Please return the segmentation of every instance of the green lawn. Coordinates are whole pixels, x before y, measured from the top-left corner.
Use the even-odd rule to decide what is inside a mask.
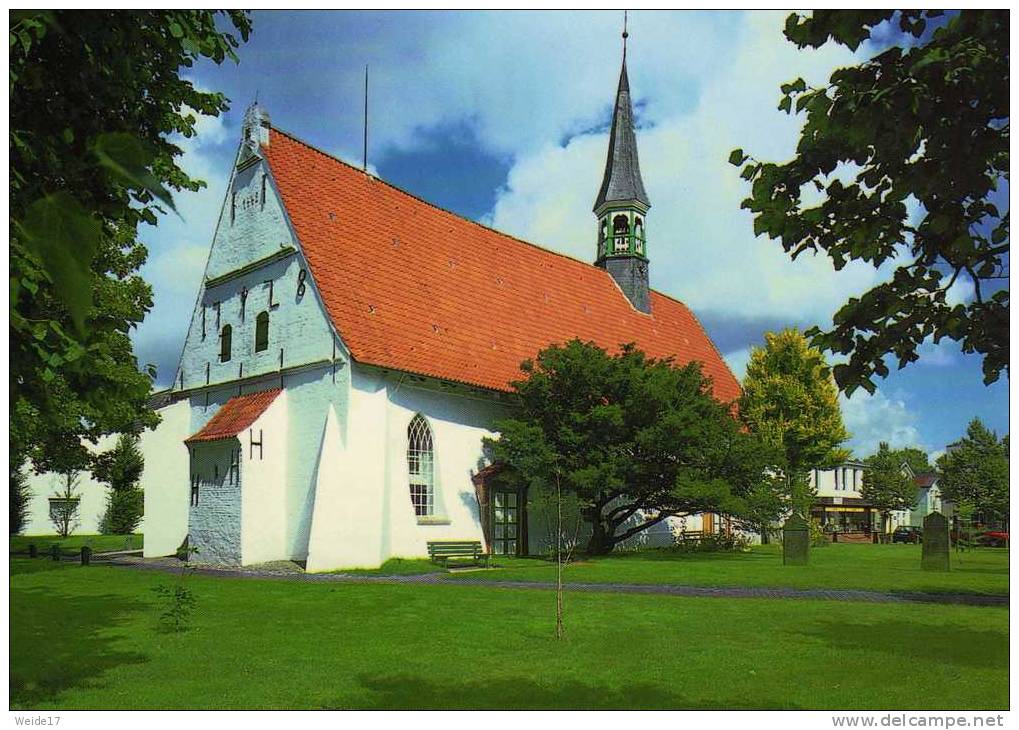
[[[321,584],[189,577],[198,605],[190,632],[169,635],[158,630],[159,599],[151,587],[174,580],[170,575],[105,566],[89,567],[19,559],[11,561],[11,706],[17,708],[625,708],[1002,709],[1008,707],[1008,611],[1002,608],[703,598],[583,593],[566,595],[568,641],[552,640],[553,593],[454,585],[381,585]]]
[[[28,545],[33,543],[38,547],[40,554],[48,551],[54,542],[69,551],[77,550],[88,544],[95,552],[120,550],[129,549],[135,550],[143,548],[143,534],[123,535],[73,534],[65,538],[54,535],[31,536],[11,535],[9,548],[11,552],[23,552],[28,550]]]
[[[812,550],[808,566],[784,566],[779,545],[756,546],[750,553],[687,553],[665,550],[626,553],[593,559],[581,559],[567,569],[567,581],[582,583],[649,583],[715,586],[754,586],[808,588],[846,588],[891,591],[913,591],[1008,594],[1008,553],[1006,549],[986,548],[951,555],[952,569],[949,573],[928,572],[920,569],[920,545],[844,545],[836,544]],[[544,560],[495,557],[496,569],[451,575],[449,579],[543,581],[555,580],[555,565]]]

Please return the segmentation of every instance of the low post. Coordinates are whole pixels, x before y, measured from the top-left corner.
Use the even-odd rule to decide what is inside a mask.
[[[29,557],[34,559],[38,557],[38,549],[35,543],[30,543],[28,546],[28,553]]]
[[[60,546],[57,544],[52,544],[50,551],[51,557],[53,561],[60,561]]]
[[[793,513],[787,520],[783,528],[783,565],[808,565],[810,541],[809,522],[801,515]]]
[[[938,512],[932,512],[925,517],[923,523],[922,554],[921,566],[923,570],[944,572],[950,570],[949,529],[949,523],[946,517]]]
[[[82,566],[89,566],[92,554],[92,548],[86,545],[81,548],[80,553],[80,560]]]

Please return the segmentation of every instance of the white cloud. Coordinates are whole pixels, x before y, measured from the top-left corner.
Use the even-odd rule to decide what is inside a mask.
[[[877,451],[880,442],[887,442],[892,448],[911,447],[924,448],[918,425],[918,415],[910,409],[902,395],[896,394],[890,397],[879,390],[871,396],[860,388],[850,399],[840,394],[840,402],[845,426],[853,435],[848,445],[858,457],[865,457]]]

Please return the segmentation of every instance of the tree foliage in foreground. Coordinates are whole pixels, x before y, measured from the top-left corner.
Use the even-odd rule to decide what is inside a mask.
[[[1009,435],[1000,439],[978,419],[973,419],[967,429],[967,433],[953,449],[939,458],[937,464],[941,474],[939,483],[943,498],[980,515],[985,519],[1008,519],[1010,511],[1009,504]]]
[[[831,40],[857,50],[885,20],[901,31],[904,40],[861,64],[836,70],[825,87],[812,89],[800,78],[782,86],[781,110],[806,116],[795,157],[783,164],[758,161],[738,148],[729,157],[753,187],[743,206],[753,212],[755,234],[779,240],[791,257],[823,251],[839,270],[852,260],[895,267],[889,280],[848,301],[836,312],[831,330],[811,329],[814,344],[826,350],[850,355],[849,362],[833,368],[837,384],[848,393],[861,386],[874,392],[873,376],[887,376],[886,356],[893,356],[901,368],[918,359],[918,348],[927,338],[957,340],[964,352],[982,355],[985,384],[996,381],[1009,367],[1009,214],[1006,194],[1009,174],[1009,11],[962,11],[945,20],[941,11],[825,11],[807,17],[791,14],[784,35],[800,48],[817,48]],[[972,301],[954,302],[948,292],[960,280],[973,284]]]
[[[917,488],[913,480],[902,471],[903,460],[896,451],[891,450],[887,443],[881,441],[878,452],[864,460],[869,469],[864,470],[861,496],[872,505],[882,516],[884,522],[882,530],[887,531],[887,525],[891,512],[911,509],[916,505]]]
[[[802,333],[793,328],[776,333],[765,333],[765,346],[752,348],[739,403],[739,415],[746,427],[780,455],[779,466],[785,485],[779,496],[776,484],[764,485],[754,501],[764,509],[769,503],[779,510],[773,519],[789,508],[807,514],[812,500],[807,475],[811,469],[829,467],[847,458],[849,453],[840,446],[850,437],[843,424],[837,391],[822,353],[809,345]]]
[[[592,532],[586,549],[592,554],[605,554],[620,542],[671,516],[702,512],[740,514],[745,508],[745,499],[771,462],[754,437],[744,432],[733,417],[730,405],[716,401],[697,363],[679,367],[669,360],[652,360],[629,344],[614,356],[593,344],[574,340],[564,345],[553,345],[522,365],[526,378],[513,383],[520,404],[515,416],[496,423],[500,438],[485,440],[495,460],[509,466],[506,478],[520,480],[531,489],[554,490],[558,476],[563,491],[577,496],[583,518]]]
[[[219,17],[245,40],[251,26],[246,12],[152,11],[11,11],[9,21],[10,170],[10,459],[14,469],[30,458],[37,470],[55,468],[55,451],[79,450],[84,455],[83,439],[94,441],[102,435],[156,424],[146,405],[153,373],[139,372],[128,334],[152,306],[151,288],[136,274],[147,254],[136,238],[138,223],[156,224],[160,206],[172,206],[170,190],[197,190],[204,184],[190,177],[176,163],[182,151],[171,139],[195,135],[196,114],[218,115],[228,107],[223,94],[201,91],[179,74],[203,57],[218,63],[234,56],[239,39],[216,26]]]
[[[9,476],[9,531],[11,535],[20,534],[25,526],[31,494],[27,476],[21,468],[11,468]]]

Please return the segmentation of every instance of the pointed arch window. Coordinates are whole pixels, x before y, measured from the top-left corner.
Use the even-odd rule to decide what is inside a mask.
[[[269,337],[269,315],[267,311],[262,311],[256,316],[255,339],[255,352],[261,352],[268,349]]]
[[[229,362],[232,356],[232,326],[228,324],[223,326],[220,337],[220,362],[222,363]]]
[[[433,442],[431,430],[427,421],[418,413],[411,421],[408,427],[407,437],[408,441],[407,452],[410,498],[417,518],[434,515],[434,461]]]

